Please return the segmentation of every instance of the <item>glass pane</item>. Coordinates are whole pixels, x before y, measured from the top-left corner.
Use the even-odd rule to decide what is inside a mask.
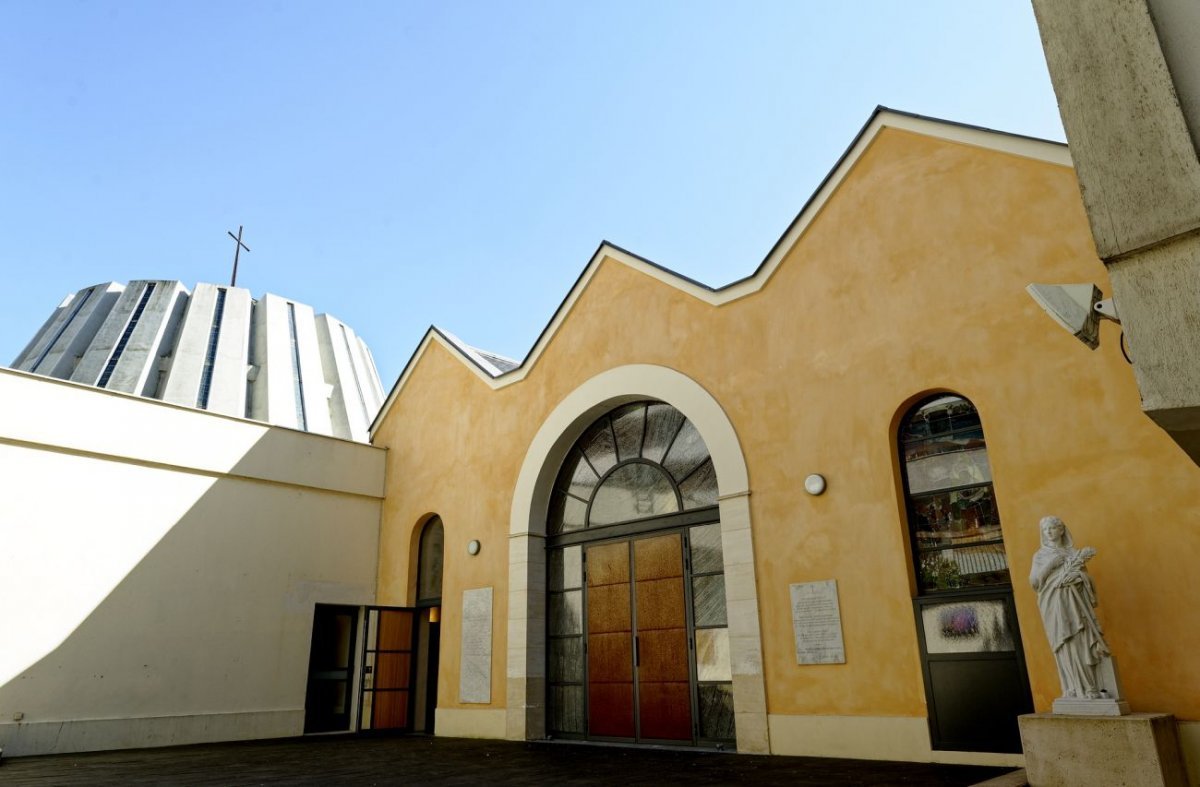
[[[669,405],[659,403],[649,405],[647,409],[647,421],[645,442],[642,454],[643,458],[661,463],[664,455],[679,429],[684,419],[683,415]]]
[[[595,471],[602,476],[617,464],[616,450],[608,418],[605,418],[589,429],[579,443]]]
[[[1010,576],[1003,544],[992,544],[983,546],[926,551],[919,554],[921,590],[925,592],[1010,583]]]
[[[669,478],[657,466],[639,462],[622,466],[609,476],[597,491],[592,503],[588,526],[592,527],[639,519],[679,511],[679,506],[674,487]]]
[[[360,730],[368,730],[374,728],[371,722],[373,715],[373,701],[374,691],[364,690],[361,695],[361,704],[360,711],[361,721]]]
[[[989,599],[927,606],[922,609],[921,617],[926,641],[927,653],[1009,652],[1015,649],[1013,630],[1006,603],[1000,600]]]
[[[562,593],[551,593],[550,598],[550,634],[555,635],[582,634],[582,591],[576,590]]]
[[[680,492],[685,510],[716,505],[718,496],[717,481],[715,470],[711,459],[706,459],[702,465],[698,468],[680,484]]]
[[[724,574],[716,574],[693,578],[693,607],[695,626],[707,626],[726,625],[727,619]]]
[[[548,533],[553,534],[575,531],[583,528],[587,508],[586,503],[574,497],[556,490],[552,493],[550,510],[548,518]]]
[[[312,649],[311,654],[311,668],[319,670],[339,670],[349,668],[351,659],[351,640],[354,628],[354,616],[344,613],[334,613],[318,605],[315,617]]]
[[[901,434],[902,442],[930,437],[935,437],[965,430],[978,430],[980,426],[979,416],[974,406],[962,397],[947,395],[935,399],[926,403],[911,415]]]
[[[720,522],[713,524],[690,528],[689,535],[692,573],[699,574],[723,571],[723,559]]]
[[[731,740],[735,739],[735,722],[732,689],[731,684],[699,685],[700,737],[706,739]]]
[[[715,681],[731,681],[731,664],[730,659],[728,629],[720,628],[718,629],[701,629],[695,631],[697,670],[697,679],[702,682]]]
[[[616,435],[618,454],[620,461],[639,458],[641,454],[646,406],[641,403],[616,410],[612,415],[613,428]]]
[[[599,477],[584,457],[582,453],[574,449],[569,455],[560,474],[559,482],[556,487],[584,500],[590,499],[596,485],[599,481]]]
[[[580,588],[582,584],[582,546],[573,546],[562,549],[552,550],[549,554],[549,569],[550,579],[549,590],[556,591]]]
[[[952,492],[915,496],[911,500],[911,515],[910,526],[914,531],[919,549],[926,549],[932,547],[977,543],[1001,540],[1002,536],[992,486],[983,486]]]
[[[916,494],[953,487],[991,483],[992,477],[987,452],[981,439],[932,441],[906,446],[905,455],[910,494]]]
[[[662,464],[678,482],[683,479],[702,462],[708,457],[708,451],[699,433],[690,421],[686,421],[668,452]]]
[[[421,535],[419,550],[418,585],[418,601],[441,599],[444,543],[444,531],[442,522],[439,517],[434,517],[425,526]]]
[[[552,683],[571,682],[581,683],[583,679],[583,637],[571,637],[569,638],[550,638],[550,674],[549,678]]]
[[[552,714],[551,727],[553,732],[570,733],[584,733],[583,686],[552,686]]]

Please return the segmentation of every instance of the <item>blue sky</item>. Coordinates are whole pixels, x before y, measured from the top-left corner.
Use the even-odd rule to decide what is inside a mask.
[[[525,354],[602,239],[717,287],[751,272],[878,105],[1055,140],[1064,139],[1030,4],[1011,0],[960,2],[563,2],[82,2],[2,0],[0,4],[0,233],[5,286],[0,289],[0,364],[10,363],[64,295],[99,281],[153,278],[225,282],[233,259],[226,231],[247,228],[238,285],[299,300],[345,320],[369,342],[388,388],[431,323],[486,349],[519,358]]]

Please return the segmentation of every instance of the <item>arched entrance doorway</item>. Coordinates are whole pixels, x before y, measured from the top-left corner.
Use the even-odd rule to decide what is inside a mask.
[[[594,421],[566,454],[551,493],[547,529],[547,676],[548,734],[557,737],[634,742],[730,745],[736,738],[717,474],[700,431],[681,413],[667,403],[644,401],[619,406]]]

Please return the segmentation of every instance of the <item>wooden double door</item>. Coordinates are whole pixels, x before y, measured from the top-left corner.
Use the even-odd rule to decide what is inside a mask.
[[[680,532],[588,546],[585,553],[586,587],[587,716],[589,737],[654,741],[692,742],[696,737],[694,698],[695,675],[683,538]]]

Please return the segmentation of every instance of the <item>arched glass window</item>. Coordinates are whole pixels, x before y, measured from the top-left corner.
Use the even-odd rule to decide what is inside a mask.
[[[550,535],[653,517],[717,505],[717,477],[706,446],[693,424],[668,404],[641,402],[621,407],[600,418],[579,439],[564,462],[552,495],[548,526]]]
[[[425,524],[420,537],[418,559],[417,604],[422,605],[437,604],[441,600],[442,584],[444,540],[443,524],[439,516],[434,516]]]
[[[905,417],[899,429],[899,450],[904,473],[908,518],[919,590],[921,594],[1011,583],[992,483],[992,475],[978,412],[971,402],[957,395],[939,394],[916,405]]]

